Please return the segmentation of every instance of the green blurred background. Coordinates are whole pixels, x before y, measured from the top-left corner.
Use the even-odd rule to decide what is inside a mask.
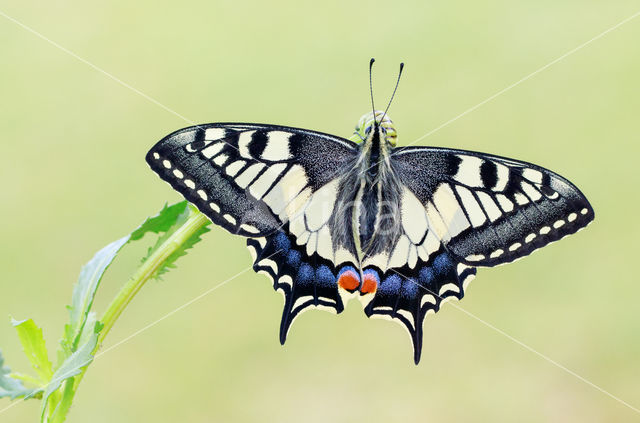
[[[0,10],[193,122],[237,121],[278,123],[348,136],[359,117],[369,109],[367,62],[376,57],[374,83],[377,102],[383,104],[391,93],[399,61],[406,61],[406,71],[390,113],[398,128],[400,145],[405,145],[639,11],[639,1],[490,1],[331,2],[196,2],[110,1],[0,2]],[[68,422],[212,422],[283,422],[632,421],[640,415],[449,304],[426,320],[423,359],[416,368],[406,332],[395,323],[367,319],[356,301],[340,316],[312,310],[296,321],[284,348],[277,341],[282,300],[263,276],[248,272],[98,358],[87,372]],[[534,162],[568,177],[587,195],[596,211],[596,220],[589,228],[510,266],[480,270],[460,307],[636,407],[640,407],[640,339],[638,257],[638,173],[640,89],[640,16],[433,134],[419,143],[484,151]],[[156,140],[189,123],[0,15],[0,141],[2,148],[0,218],[0,347],[13,370],[29,370],[8,318],[32,318],[43,327],[51,351],[58,344],[78,270],[98,249],[134,228],[143,218],[180,197],[148,170],[143,157]],[[244,241],[216,228],[160,282],[149,283],[117,323],[103,350],[251,265]],[[145,247],[131,247],[112,268],[100,292],[96,309],[100,311],[135,267]],[[0,421],[36,422],[40,402],[28,400],[0,414]]]

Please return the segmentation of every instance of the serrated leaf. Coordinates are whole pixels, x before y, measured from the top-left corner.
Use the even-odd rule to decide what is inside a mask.
[[[185,201],[180,202],[169,206],[165,205],[161,211],[157,215],[148,218],[135,230],[130,235],[132,241],[140,239],[148,232],[160,233],[161,232],[166,232],[173,226],[174,226],[179,216],[183,214],[189,204]]]
[[[193,247],[196,243],[200,241],[202,235],[210,231],[208,225],[202,227],[181,244],[179,248],[170,255],[151,277],[159,280],[162,275],[169,271],[170,269],[175,268],[175,263],[178,258],[187,254],[187,250]],[[144,262],[166,241],[186,222],[193,213],[199,213],[196,209],[191,206],[186,208],[180,215],[178,215],[173,225],[167,229],[165,233],[158,237],[156,244],[148,250],[147,255],[141,260]]]
[[[84,328],[87,324],[89,314],[99,285],[105,272],[120,251],[128,242],[141,239],[147,232],[159,233],[167,231],[173,227],[180,216],[184,214],[188,204],[185,200],[170,206],[165,205],[157,215],[148,218],[136,229],[130,234],[108,245],[102,249],[82,268],[78,281],[74,287],[71,306],[68,307],[70,315],[70,321],[65,327],[65,335],[61,341],[62,353],[58,354],[58,364],[77,350]]]
[[[49,360],[42,329],[37,326],[32,319],[17,321],[12,319],[12,324],[15,328],[17,332],[25,354],[39,377],[41,384],[45,384],[50,380],[53,373],[51,362]]]
[[[93,352],[97,344],[98,335],[103,326],[97,321],[92,329],[91,334],[87,339],[85,343],[80,344],[77,349],[63,362],[55,372],[49,382],[45,387],[42,399],[42,416],[44,416],[47,408],[48,400],[52,393],[59,389],[65,381],[69,380],[75,376],[81,373],[82,369],[90,364],[93,359]]]
[[[4,358],[0,350],[0,398],[8,397],[12,400],[19,397],[25,397],[33,395],[36,390],[25,388],[20,381],[9,376],[11,371],[8,367],[4,366]]]

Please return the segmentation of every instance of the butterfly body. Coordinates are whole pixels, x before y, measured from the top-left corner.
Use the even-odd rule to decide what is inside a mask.
[[[461,299],[477,267],[493,266],[518,259],[545,245],[586,226],[595,216],[587,200],[573,184],[555,173],[532,164],[481,153],[433,147],[396,147],[397,133],[390,119],[381,112],[372,112],[360,119],[353,141],[323,133],[284,126],[236,123],[216,123],[186,128],[165,137],[150,150],[146,158],[151,168],[195,205],[215,223],[233,233],[244,236],[254,259],[254,270],[269,275],[275,289],[284,293],[285,301],[279,337],[283,344],[292,323],[301,312],[314,307],[341,313],[349,298],[361,298],[366,316],[389,318],[402,324],[411,336],[416,364],[420,358],[423,320],[427,313],[438,311],[444,300]]]

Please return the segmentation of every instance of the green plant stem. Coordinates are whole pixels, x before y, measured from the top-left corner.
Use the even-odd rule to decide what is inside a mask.
[[[127,306],[144,285],[157,271],[172,254],[176,251],[192,236],[203,227],[211,223],[208,218],[193,207],[189,206],[191,210],[191,214],[181,227],[180,227],[160,245],[154,253],[145,260],[119,292],[109,305],[101,320],[104,326],[99,335],[94,354],[101,345],[111,328]],[[64,396],[50,399],[49,406],[48,421],[52,423],[60,423],[64,421],[78,386],[87,370],[86,365],[76,377],[66,381]]]
[[[98,337],[97,349],[99,347],[114,324],[129,303],[142,287],[157,271],[170,256],[181,247],[181,245],[185,242],[199,230],[210,222],[207,217],[198,211],[192,208],[192,214],[179,229],[178,229],[140,266],[131,278],[123,287],[108,307],[105,313],[100,321],[104,326]]]

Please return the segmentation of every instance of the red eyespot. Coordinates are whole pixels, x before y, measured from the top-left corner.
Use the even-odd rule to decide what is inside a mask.
[[[351,270],[347,270],[339,276],[338,282],[339,286],[348,291],[353,291],[357,289],[360,285],[360,280],[357,274]]]
[[[360,292],[363,294],[375,293],[377,289],[378,284],[378,280],[376,276],[373,274],[369,273],[365,273],[364,275],[364,279],[361,289],[360,287]]]

